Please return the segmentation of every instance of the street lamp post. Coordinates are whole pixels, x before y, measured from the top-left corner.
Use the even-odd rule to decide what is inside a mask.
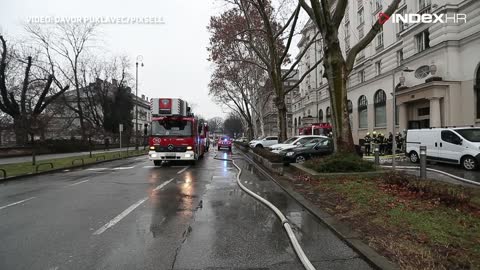
[[[138,55],[136,59],[136,83],[135,102],[135,150],[138,150],[138,69],[139,63],[140,61],[142,68],[143,66],[143,57],[142,55]]]
[[[392,108],[393,106],[392,113],[393,117],[392,130],[393,139],[392,140],[392,169],[396,171],[396,154],[397,146],[395,140],[396,120],[396,89],[395,74],[397,70],[403,69],[404,72],[412,72],[413,70],[406,68],[401,67],[399,68],[394,68],[392,71]]]

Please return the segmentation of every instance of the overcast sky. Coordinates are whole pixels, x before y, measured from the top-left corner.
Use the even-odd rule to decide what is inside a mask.
[[[0,32],[8,37],[24,35],[22,24],[28,16],[150,16],[163,17],[165,24],[161,25],[101,25],[101,38],[110,52],[115,53],[123,53],[128,55],[134,62],[138,54],[143,56],[144,67],[139,70],[139,94],[145,94],[149,97],[181,97],[194,104],[194,112],[206,117],[225,116],[220,107],[212,102],[208,94],[208,84],[212,68],[211,64],[207,60],[208,54],[206,48],[209,39],[209,35],[206,29],[210,16],[220,13],[223,9],[220,1],[210,0],[138,0],[130,1],[108,0],[83,0],[79,1],[63,0],[1,0],[0,19]]]

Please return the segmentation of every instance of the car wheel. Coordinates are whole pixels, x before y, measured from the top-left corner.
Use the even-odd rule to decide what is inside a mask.
[[[230,151],[232,151],[232,147],[230,145],[229,150]]]
[[[160,166],[161,164],[161,160],[155,160],[153,161],[155,166]]]
[[[258,144],[254,147],[257,148],[263,148],[263,145],[259,144]]]
[[[461,161],[462,167],[466,170],[475,170],[477,168],[478,164],[477,160],[473,157],[469,156],[465,156],[467,157],[462,158],[462,163]]]
[[[219,152],[221,148],[221,147],[219,145],[218,150]]]
[[[418,152],[413,151],[411,153],[410,151],[409,157],[411,162],[414,163],[418,163],[419,161],[419,157],[417,153]]]
[[[302,155],[298,155],[300,156],[295,157],[295,162],[300,164],[305,162],[306,160],[306,158]]]

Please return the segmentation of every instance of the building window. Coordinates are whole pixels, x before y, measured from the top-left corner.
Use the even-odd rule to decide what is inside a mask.
[[[375,12],[373,13],[376,13],[382,9],[382,0],[375,0]]]
[[[359,9],[357,13],[358,23],[359,26],[364,24],[364,11],[363,7]]]
[[[381,61],[377,61],[376,63],[375,61],[375,71],[377,76],[381,74]]]
[[[386,126],[386,95],[384,91],[380,89],[375,93],[374,98],[375,118],[375,127],[382,127]]]
[[[378,50],[383,48],[384,46],[384,41],[383,30],[383,26],[382,26],[379,32],[376,37],[376,49]]]
[[[363,26],[358,29],[359,35],[359,39],[362,39],[364,36],[364,31]]]
[[[425,9],[425,8],[430,7],[431,3],[431,0],[419,0],[419,11]]]
[[[428,29],[416,35],[415,38],[417,49],[417,53],[421,52],[429,48],[430,48],[429,42],[430,42]]]
[[[331,111],[330,107],[327,107],[326,112],[326,121],[329,123],[331,123]]]
[[[399,29],[398,27],[399,32],[401,32],[408,28],[408,23],[404,23],[404,22],[400,20],[398,24]],[[403,9],[397,12],[399,14],[403,16],[401,17],[405,17],[407,8],[406,5]]]
[[[367,99],[365,95],[361,95],[358,101],[358,106],[359,124],[359,128],[368,128],[368,104]]]
[[[399,49],[401,50],[397,51],[396,56],[397,54],[397,66],[400,66],[402,63],[404,59],[403,50],[404,49]]]
[[[319,122],[321,122],[319,123],[323,122],[323,111],[321,108],[318,113]]]
[[[430,108],[428,107],[424,107],[426,108],[419,108],[418,110],[418,114],[419,118],[421,116],[429,116],[430,114]]]
[[[364,70],[360,70],[358,73],[359,83],[361,83],[365,82],[365,72]]]

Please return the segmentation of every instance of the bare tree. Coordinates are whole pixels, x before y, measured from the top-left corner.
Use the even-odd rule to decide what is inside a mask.
[[[55,79],[54,75],[45,71],[45,69],[33,65],[34,60],[30,55],[25,57],[11,53],[7,48],[7,44],[3,36],[0,37],[2,47],[0,63],[0,110],[9,115],[13,118],[15,135],[17,144],[22,145],[26,143],[29,133],[32,137],[32,141],[35,124],[37,124],[41,114],[49,104],[62,95],[69,87],[57,88],[52,85]],[[23,68],[23,80],[20,81],[15,78],[8,77],[13,74],[8,72],[16,68]]]
[[[300,5],[295,6],[293,12],[285,19],[276,17],[277,14],[286,12],[275,11],[270,0],[233,0],[234,7],[217,18],[212,18],[211,25],[216,27],[217,32],[223,32],[228,42],[223,44],[235,43],[252,53],[258,61],[253,61],[246,57],[242,59],[232,59],[227,55],[228,61],[241,61],[253,64],[267,73],[272,83],[272,89],[274,92],[274,103],[278,111],[279,139],[281,141],[285,140],[287,136],[287,107],[285,103],[285,96],[291,91],[297,87],[310,72],[316,68],[320,61],[311,66],[295,85],[285,89],[284,84],[294,74],[302,56],[304,55],[314,42],[315,38],[308,42],[305,47],[300,53],[298,58],[291,62],[289,54],[301,10]],[[215,49],[223,49],[222,46],[212,46],[212,52],[216,53]],[[290,65],[286,72],[282,72],[282,68],[287,65]],[[213,41],[221,36],[214,32]]]
[[[25,27],[27,31],[42,48],[46,58],[50,64],[51,72],[55,77],[55,83],[59,86],[69,84],[73,86],[75,93],[73,106],[70,102],[66,100],[66,105],[78,115],[80,125],[82,140],[86,140],[84,107],[82,103],[84,96],[82,89],[86,86],[82,80],[82,64],[88,48],[95,35],[98,24],[94,23],[66,23],[64,24],[56,24],[52,26],[42,27],[38,25],[32,25],[30,24]]]
[[[208,125],[211,132],[216,132],[218,130],[223,128],[223,124],[224,120],[220,117],[214,117],[208,120]]]
[[[327,78],[329,85],[329,91],[332,110],[334,140],[336,152],[355,152],[349,118],[347,102],[347,79],[353,68],[355,60],[358,54],[370,44],[377,34],[382,28],[382,24],[377,20],[365,36],[354,46],[350,50],[344,58],[340,45],[338,34],[339,27],[345,15],[348,0],[310,0],[310,5],[307,4],[305,0],[299,0],[299,3],[311,19],[315,24],[323,40],[322,44],[324,55],[323,63],[325,70],[324,76]],[[401,0],[393,0],[384,13],[390,16],[398,7]]]

